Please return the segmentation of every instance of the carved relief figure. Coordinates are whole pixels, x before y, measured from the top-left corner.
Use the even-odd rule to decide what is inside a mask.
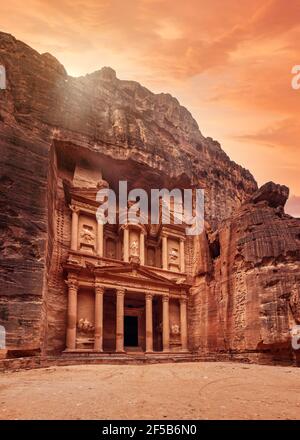
[[[88,333],[94,330],[94,328],[93,324],[88,321],[87,318],[81,318],[79,321],[77,326],[79,330],[80,330],[84,333]]]
[[[179,335],[180,333],[180,326],[177,324],[172,324],[171,327],[171,334],[175,335]]]
[[[83,225],[83,227],[80,233],[80,236],[83,242],[87,244],[93,244],[95,241],[95,235],[93,231],[93,226]]]
[[[176,261],[178,258],[178,250],[176,248],[172,248],[170,252],[169,251],[169,256],[171,261]]]
[[[133,240],[130,246],[130,254],[133,256],[139,256],[139,245],[137,241],[138,240]]]

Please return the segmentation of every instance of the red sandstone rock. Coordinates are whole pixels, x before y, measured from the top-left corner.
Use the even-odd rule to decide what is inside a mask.
[[[211,253],[207,263],[208,271],[198,273],[193,291],[192,312],[192,323],[194,343],[200,351],[219,352],[255,352],[264,351],[279,359],[285,357],[292,359],[293,355],[291,348],[290,333],[291,326],[300,324],[300,221],[284,214],[283,209],[288,193],[287,188],[270,182],[257,191],[229,220],[222,222],[216,233],[208,235],[206,243],[201,248],[209,246]],[[215,251],[218,243],[219,253]],[[196,262],[196,270],[200,266]]]
[[[52,145],[57,142],[72,157],[74,152],[84,151],[87,158],[92,153],[117,160],[120,165],[120,175],[126,170],[130,182],[138,187],[149,186],[162,186],[173,187],[193,184],[206,189],[206,232],[187,245],[189,265],[195,276],[192,299],[189,306],[190,348],[201,351],[260,351],[266,348],[282,346],[289,350],[289,325],[299,322],[299,274],[300,221],[285,215],[282,210],[287,197],[287,188],[269,184],[257,192],[257,185],[250,173],[229,160],[217,142],[203,136],[191,114],[168,94],[154,94],[136,82],[118,80],[113,69],[107,68],[79,78],[71,78],[60,63],[50,54],[41,55],[8,34],[0,33],[0,63],[5,66],[7,74],[7,90],[0,92],[0,134],[1,272],[0,323],[6,327],[8,346],[18,354],[54,350],[61,350],[64,345],[66,310],[66,296],[61,294],[61,263],[68,239],[64,234],[65,223],[55,224],[51,212],[65,209],[54,193],[53,182],[56,178],[56,170],[51,164]]]

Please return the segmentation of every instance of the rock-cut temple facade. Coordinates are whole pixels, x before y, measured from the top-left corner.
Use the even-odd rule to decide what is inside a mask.
[[[63,280],[66,284],[67,298],[66,352],[121,352],[188,352],[187,304],[190,286],[187,280],[187,274],[190,270],[186,261],[185,244],[186,238],[184,225],[162,223],[162,215],[158,225],[143,224],[141,221],[130,223],[103,224],[97,221],[98,204],[95,196],[100,189],[109,187],[109,182],[102,178],[101,165],[82,165],[79,158],[70,171],[64,168],[57,170],[58,198],[57,205],[64,208],[55,212],[56,228],[61,224],[65,224],[61,242],[57,240],[55,253],[59,255],[64,254],[59,290],[64,292]],[[57,274],[54,270],[50,275],[49,282],[51,286],[52,281],[51,277],[57,278]],[[110,160],[110,171],[114,175],[114,162]],[[68,174],[73,177],[68,181]],[[120,219],[119,211],[116,218]]]
[[[168,93],[155,94],[136,82],[118,79],[115,72],[108,67],[79,78],[70,77],[58,60],[48,53],[40,54],[7,33],[0,33],[0,64],[5,70],[5,87],[0,90],[0,354],[0,368],[31,366],[52,363],[112,361],[116,362],[173,360],[232,359],[254,362],[298,363],[297,334],[300,324],[300,220],[284,212],[289,193],[288,187],[270,182],[259,188],[250,172],[230,160],[217,141],[203,135],[189,111]],[[102,225],[97,220],[97,191],[108,187],[117,193],[120,180],[127,182],[129,191],[140,187],[149,195],[152,189],[204,189],[204,231],[189,237],[183,224],[159,222],[154,225],[124,221]]]

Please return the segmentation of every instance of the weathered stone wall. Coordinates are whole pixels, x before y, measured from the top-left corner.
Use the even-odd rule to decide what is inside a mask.
[[[241,207],[231,219],[221,224],[217,232],[203,235],[199,241],[195,266],[195,271],[197,275],[191,302],[192,342],[194,349],[206,352],[267,352],[274,358],[293,358],[293,353],[291,349],[290,330],[293,325],[300,323],[300,220],[284,214],[283,208],[288,196],[288,188],[270,183],[263,187],[245,204]],[[216,243],[219,243],[220,254],[216,253]]]

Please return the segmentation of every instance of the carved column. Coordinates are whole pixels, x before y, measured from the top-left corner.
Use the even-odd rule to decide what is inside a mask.
[[[180,239],[180,270],[181,272],[185,272],[185,250],[184,239]]]
[[[162,299],[163,307],[163,351],[169,351],[169,342],[170,334],[169,336],[170,331],[169,328],[169,296],[165,295],[164,295]]]
[[[187,298],[180,298],[180,318],[181,338],[181,347],[182,351],[186,351],[188,350],[188,346],[187,327]]]
[[[168,241],[167,236],[163,235],[162,238],[162,267],[164,270],[168,270]]]
[[[125,262],[129,262],[129,230],[127,226],[125,226],[123,232],[123,257]]]
[[[141,231],[140,234],[140,264],[143,265],[145,264],[145,236],[143,231]]]
[[[116,352],[124,352],[124,305],[125,289],[118,289],[116,292]]]
[[[94,350],[100,352],[104,351],[103,350],[103,303],[104,287],[97,283],[95,283],[95,322],[94,345]]]
[[[97,254],[99,257],[103,257],[104,251],[104,240],[103,236],[104,230],[104,225],[98,222],[97,225]]]
[[[76,347],[76,335],[77,313],[77,303],[78,283],[77,276],[73,274],[70,274],[66,283],[68,286],[68,300],[67,323],[66,347],[69,350],[74,350]]]
[[[78,222],[79,212],[78,208],[73,205],[70,207],[72,211],[72,217],[71,236],[71,250],[76,251],[78,250]]]
[[[149,293],[147,294],[146,295],[146,352],[153,352],[153,322],[152,307],[152,303],[153,295]]]

